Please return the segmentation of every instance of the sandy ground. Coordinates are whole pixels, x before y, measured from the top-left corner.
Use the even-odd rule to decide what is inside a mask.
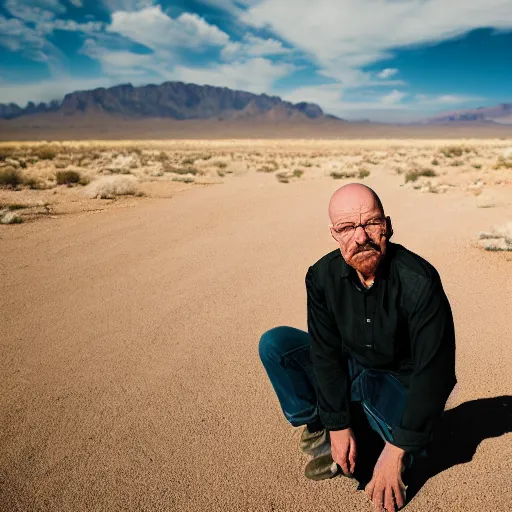
[[[353,482],[340,477],[324,482],[307,481],[302,474],[307,459],[298,450],[299,431],[286,423],[257,354],[258,339],[265,330],[281,324],[306,329],[305,271],[319,258],[336,247],[327,230],[327,202],[340,180],[322,179],[279,183],[271,173],[247,172],[219,186],[188,187],[169,198],[133,198],[137,207],[108,209],[0,227],[0,511],[236,511],[369,511],[373,508]],[[512,252],[485,252],[476,243],[476,233],[512,218],[510,203],[477,209],[473,195],[456,190],[448,194],[424,194],[402,185],[404,176],[374,173],[364,181],[377,190],[394,222],[394,240],[427,258],[439,269],[456,321],[458,386],[448,407],[466,411],[452,442],[462,455],[446,454],[452,465],[426,482],[406,510],[417,511],[509,510],[512,487],[511,372]]]

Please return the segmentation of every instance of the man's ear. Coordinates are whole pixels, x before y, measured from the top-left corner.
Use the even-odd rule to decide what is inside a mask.
[[[386,238],[389,240],[393,234],[393,231],[391,219],[388,215],[386,218]]]

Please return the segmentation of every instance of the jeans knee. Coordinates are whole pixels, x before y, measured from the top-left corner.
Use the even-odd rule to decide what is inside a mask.
[[[307,333],[291,327],[285,326],[278,326],[267,331],[261,336],[259,344],[259,356],[263,363],[267,362],[271,360],[276,361],[280,361],[284,355],[302,346],[308,342]]]
[[[262,362],[265,363],[269,361],[273,355],[275,356],[279,354],[280,327],[276,327],[269,330],[264,333],[261,337],[259,343],[259,355]]]

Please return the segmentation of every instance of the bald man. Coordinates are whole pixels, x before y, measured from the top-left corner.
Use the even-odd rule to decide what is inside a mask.
[[[287,420],[296,427],[305,425],[300,440],[300,449],[312,457],[305,469],[306,477],[317,480],[341,474],[358,478],[356,469],[365,450],[376,438],[381,444],[381,451],[365,489],[378,511],[393,511],[404,505],[405,495],[402,473],[419,454],[425,455],[436,423],[455,384],[455,335],[451,309],[436,269],[424,259],[400,245],[390,242],[393,231],[390,217],[386,216],[381,201],[373,190],[361,184],[350,184],[337,189],[329,202],[330,232],[339,247],[321,258],[308,269],[305,279],[307,298],[308,332],[286,326],[276,327],[264,333],[260,340],[259,354]]]

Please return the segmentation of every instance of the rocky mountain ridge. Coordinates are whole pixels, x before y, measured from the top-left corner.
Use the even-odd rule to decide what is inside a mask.
[[[30,101],[24,109],[13,103],[0,105],[0,119],[12,119],[33,114],[56,112],[64,116],[73,116],[102,113],[117,115],[127,118],[168,118],[178,120],[203,119],[235,119],[266,118],[270,120],[303,119],[315,119],[327,117],[318,105],[306,102],[294,103],[283,100],[279,97],[234,90],[224,87],[204,86],[179,82],[166,82],[159,85],[150,85],[135,87],[131,84],[123,84],[108,88],[98,88],[93,90],[77,91],[67,94],[62,100],[36,104]]]

